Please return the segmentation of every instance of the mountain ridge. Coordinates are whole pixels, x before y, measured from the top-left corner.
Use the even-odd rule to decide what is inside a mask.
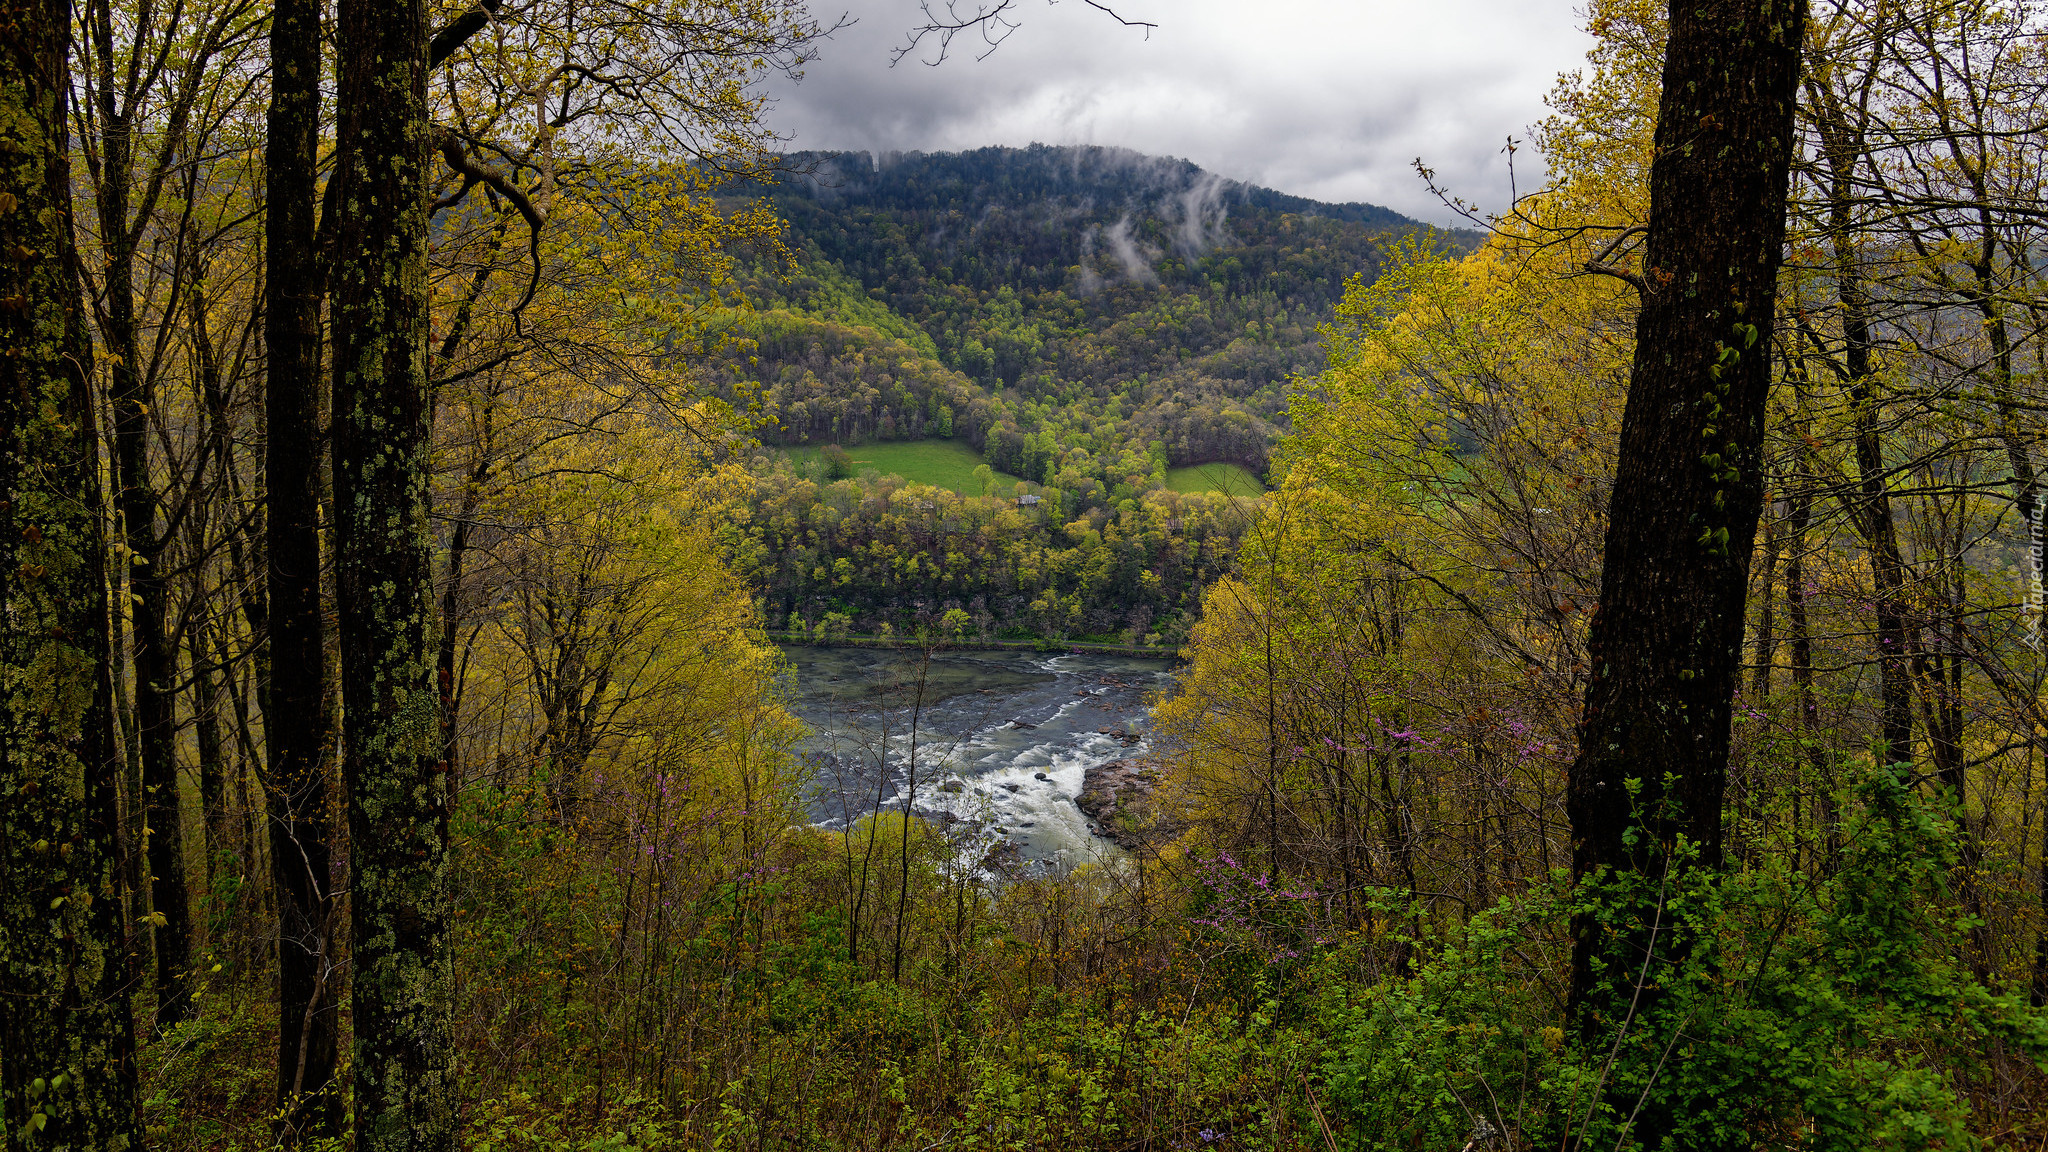
[[[1116,146],[1032,144],[1023,148],[995,145],[963,150],[807,150],[786,154],[793,177],[815,195],[842,192],[848,180],[874,183],[892,169],[958,160],[983,164],[1050,157],[1064,160],[1077,182],[1085,169],[1148,172],[1167,181],[1178,175],[1189,188],[1211,182],[1241,203],[1267,210],[1342,220],[1377,228],[1424,228],[1432,226],[1385,207],[1363,202],[1320,201],[1214,173],[1185,158],[1154,155]],[[830,178],[820,178],[819,172],[831,172]]]
[[[720,384],[759,397],[770,420],[759,433],[766,443],[790,446],[943,437],[962,438],[999,470],[1067,491],[1067,509],[1125,497],[1170,467],[1229,460],[1263,474],[1271,444],[1284,429],[1289,381],[1314,375],[1323,364],[1320,333],[1353,275],[1376,276],[1392,243],[1412,235],[1454,249],[1460,238],[1377,206],[1324,204],[1219,176],[1187,161],[1103,146],[1038,146],[943,152],[811,152],[787,157],[796,176],[760,189],[783,219],[799,265],[787,276],[759,269],[746,288],[757,310],[737,323],[749,339],[747,360],[729,360]]]

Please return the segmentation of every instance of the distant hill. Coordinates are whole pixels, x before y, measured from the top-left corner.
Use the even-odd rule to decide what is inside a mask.
[[[1222,178],[1191,163],[1111,148],[1034,146],[951,153],[800,153],[787,157],[792,176],[765,193],[785,219],[802,265],[791,279],[761,273],[754,279],[756,356],[727,367],[729,383],[756,382],[781,424],[763,438],[788,444],[959,436],[984,452],[998,470],[1070,489],[1070,507],[1085,507],[1168,467],[1229,460],[1263,473],[1291,377],[1320,370],[1318,325],[1328,321],[1349,277],[1375,275],[1394,236],[1431,230],[1390,210],[1366,204],[1326,204]],[[1471,238],[1436,233],[1446,247],[1467,247]]]
[[[797,233],[870,287],[910,281],[902,262],[908,256],[926,273],[983,291],[1008,286],[1020,292],[1059,289],[1085,297],[1121,282],[1170,288],[1218,287],[1225,296],[1270,290],[1291,303],[1336,302],[1345,279],[1375,257],[1384,236],[1427,227],[1386,208],[1363,204],[1326,204],[1222,178],[1187,161],[1146,156],[1123,148],[1034,146],[1024,149],[994,147],[959,153],[796,153],[787,158],[795,175],[772,194]]]
[[[993,147],[958,153],[801,152],[786,157],[794,177],[784,188],[818,201],[887,206],[894,209],[979,212],[994,205],[1027,211],[1048,203],[1089,211],[1153,213],[1200,225],[1230,209],[1334,219],[1380,231],[1423,226],[1389,209],[1364,203],[1325,203],[1223,178],[1185,160],[1150,156],[1118,147],[1033,145],[1024,149]]]

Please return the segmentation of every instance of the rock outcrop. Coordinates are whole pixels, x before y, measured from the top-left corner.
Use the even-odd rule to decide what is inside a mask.
[[[1164,768],[1154,761],[1135,758],[1114,760],[1086,770],[1083,789],[1074,802],[1091,821],[1091,830],[1129,850],[1170,838],[1181,826],[1164,811],[1156,792],[1164,779]]]

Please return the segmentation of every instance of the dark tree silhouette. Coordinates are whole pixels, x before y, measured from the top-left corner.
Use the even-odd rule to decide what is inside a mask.
[[[431,541],[428,526],[429,414],[425,343],[429,324],[426,182],[432,132],[425,98],[428,38],[424,0],[342,0],[338,29],[339,190],[334,225],[334,467],[345,779],[349,797],[356,1148],[361,1151],[453,1149],[457,1124],[450,1027],[453,981],[448,944],[447,832],[450,785],[444,759],[440,699],[432,675]]]
[[[333,736],[327,699],[327,632],[321,597],[322,556],[319,529],[321,437],[321,278],[315,231],[321,62],[320,0],[277,0],[271,25],[272,95],[268,114],[266,231],[265,338],[268,353],[266,394],[267,580],[263,611],[268,620],[267,800],[271,864],[278,916],[278,1139],[284,1146],[339,1133],[339,1098],[330,1090],[337,1057],[336,1018],[344,986],[334,945],[338,904],[332,886],[333,841],[329,818]]]
[[[1623,419],[1598,611],[1589,634],[1590,677],[1568,795],[1576,875],[1644,873],[1653,892],[1690,844],[1693,866],[1717,867],[1733,702],[1738,679],[1749,562],[1763,498],[1761,451],[1805,4],[1800,0],[1710,0],[1671,6],[1642,273],[1634,279],[1642,294],[1630,388]],[[1583,1037],[1606,1037],[1647,1004],[1635,988],[1655,984],[1648,962],[1682,954],[1686,935],[1653,896],[1624,897],[1616,918],[1576,917],[1571,1001]],[[1656,1118],[1638,1121],[1645,1147],[1657,1143]]]
[[[129,1005],[122,985],[124,945],[116,846],[119,761],[112,737],[106,560],[90,362],[71,221],[72,202],[66,125],[71,14],[68,0],[41,0],[0,11],[0,253],[0,429],[0,784],[0,1036],[0,1130],[9,1147],[116,1151],[141,1148]]]
[[[135,92],[123,92],[115,74],[114,17],[104,0],[94,0],[84,21],[93,41],[90,92],[101,151],[94,193],[106,262],[100,287],[101,329],[107,345],[108,396],[113,424],[114,505],[120,513],[129,560],[126,577],[130,597],[133,712],[140,756],[145,854],[153,924],[157,1025],[165,1028],[185,1019],[190,1009],[190,918],[177,764],[176,655],[169,627],[168,536],[158,536],[160,493],[152,474],[149,448],[151,412],[158,402],[152,373],[144,370],[135,305],[136,248],[155,201],[154,187],[136,188]]]

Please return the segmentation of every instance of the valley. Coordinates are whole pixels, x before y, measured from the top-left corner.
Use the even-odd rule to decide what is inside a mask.
[[[1442,233],[1372,205],[1319,203],[1221,179],[1190,164],[1113,149],[1036,147],[878,157],[860,153],[796,154],[784,183],[756,188],[786,220],[792,265],[756,265],[743,284],[750,306],[717,328],[712,374],[722,395],[757,412],[750,523],[733,533],[765,619],[796,634],[900,636],[960,611],[979,638],[1083,638],[1174,647],[1187,636],[1202,580],[1224,568],[1248,512],[1237,504],[1264,492],[1294,385],[1321,370],[1321,334],[1352,277],[1371,277],[1395,248],[1459,252],[1473,237]]]
[[[2043,657],[2048,384],[2048,8],[1923,0],[1588,2],[1576,66],[1522,93],[1537,121],[1505,144],[1473,111],[1526,81],[1483,41],[1562,20],[1508,0],[1389,13],[1354,5],[936,3],[813,13],[807,3],[54,1],[10,6],[0,69],[0,831],[0,1140],[5,1152],[1536,1152],[1913,1152],[2048,1147],[2048,667]],[[784,151],[798,137],[852,148],[1045,137],[1144,140],[1283,187],[1398,202],[1487,232],[1440,231],[1371,204],[1319,202],[1123,148],[1027,146],[948,152]],[[908,66],[833,88],[834,58],[880,29]],[[1004,41],[1030,83],[1010,91],[977,70]],[[1170,136],[1117,129],[1151,91]],[[1171,89],[1139,84],[1140,56],[1176,61]],[[806,97],[841,130],[779,116]]]

